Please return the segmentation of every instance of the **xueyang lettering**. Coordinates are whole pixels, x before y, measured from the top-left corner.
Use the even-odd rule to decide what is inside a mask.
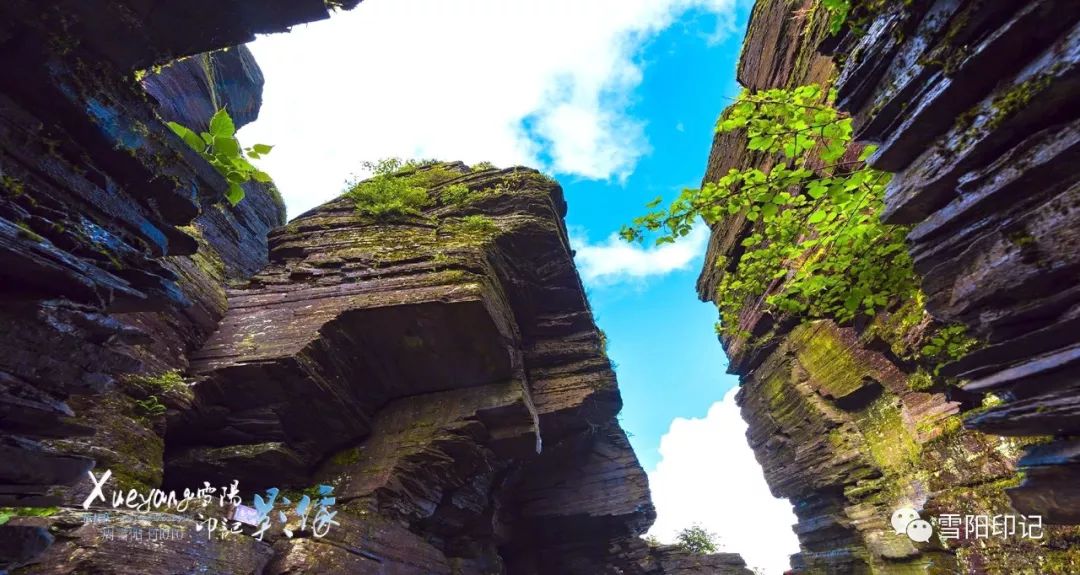
[[[111,503],[113,508],[124,508],[140,511],[170,511],[185,512],[192,502],[200,502],[204,505],[212,505],[216,493],[219,506],[242,504],[238,487],[239,483],[236,479],[229,485],[221,487],[220,491],[208,482],[204,482],[204,486],[193,491],[186,487],[179,498],[174,490],[166,492],[156,488],[142,494],[137,489],[121,490],[112,490],[107,501],[104,490],[106,484],[112,476],[111,470],[106,470],[99,480],[91,470],[87,472],[94,488],[82,503],[83,510],[87,509],[98,500],[104,503]]]
[[[282,532],[288,539],[308,529],[315,538],[324,537],[332,526],[339,525],[331,508],[337,502],[330,485],[318,485],[313,495],[301,494],[295,503],[276,487],[266,490],[265,495],[254,494],[252,506],[244,505],[239,490],[239,480],[234,480],[228,485],[217,487],[205,481],[202,487],[194,490],[187,488],[179,496],[175,490],[167,492],[156,488],[143,493],[133,489],[107,491],[106,487],[113,476],[111,470],[107,470],[99,477],[88,471],[93,488],[82,504],[84,511],[99,502],[117,509],[127,509],[142,512],[174,511],[182,514],[196,504],[203,511],[215,504],[221,509],[220,515],[196,513],[195,532],[205,532],[208,539],[216,535],[221,539],[243,532],[244,525],[255,528],[251,535],[261,541],[265,533],[276,523],[280,523]],[[123,538],[110,526],[102,532],[108,540],[117,539],[135,541],[143,540],[142,533],[124,532]],[[147,539],[156,540],[175,539],[183,534],[183,527],[172,530]],[[91,523],[100,525],[108,522],[108,514],[95,514],[91,516]]]

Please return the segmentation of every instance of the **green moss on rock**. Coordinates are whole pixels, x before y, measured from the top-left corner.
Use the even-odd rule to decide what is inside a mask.
[[[883,396],[871,404],[856,420],[873,460],[884,470],[898,474],[902,474],[918,464],[918,458],[921,450],[920,446],[904,422],[899,404],[894,398]]]
[[[799,363],[809,374],[813,386],[824,394],[834,399],[847,396],[864,386],[864,377],[868,370],[867,366],[861,364],[851,352],[847,344],[836,337],[835,332],[824,323],[801,325],[793,331],[791,337]]]

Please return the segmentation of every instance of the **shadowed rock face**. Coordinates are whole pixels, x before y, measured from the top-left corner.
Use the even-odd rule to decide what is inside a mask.
[[[257,119],[261,107],[264,79],[260,69],[249,49],[243,45],[212,52],[206,52],[178,60],[169,64],[170,74],[148,73],[141,82],[157,104],[158,114],[167,121],[175,121],[188,126],[205,127],[219,107],[226,104],[230,116],[238,126],[249,124]]]
[[[434,205],[419,215],[376,220],[359,214],[349,200],[335,200],[299,218],[270,236],[271,264],[229,294],[229,306],[216,331],[191,358],[189,373],[197,379],[188,404],[171,412],[167,425],[164,480],[166,488],[239,479],[244,488],[284,487],[290,494],[319,483],[334,486],[338,523],[325,538],[285,537],[279,529],[260,542],[245,538],[222,572],[304,573],[698,573],[749,573],[736,555],[690,556],[668,549],[651,549],[639,537],[655,518],[644,473],[615,417],[620,405],[616,383],[574,267],[562,218],[566,207],[557,183],[529,169],[471,171],[460,163],[425,167],[442,175],[429,192]],[[117,558],[96,530],[79,524],[65,527],[73,533],[26,568],[26,573],[66,573],[73,560],[83,569],[101,568]],[[174,572],[201,550],[140,565],[147,572]],[[466,200],[443,198],[449,186],[469,188]],[[43,521],[18,520],[21,528]]]
[[[274,554],[270,545],[248,538],[232,537],[222,540],[213,540],[196,531],[196,518],[160,513],[146,513],[124,510],[108,509],[108,531],[100,524],[93,523],[89,514],[80,510],[64,509],[48,518],[29,518],[18,520],[24,525],[47,525],[57,541],[28,565],[12,572],[24,574],[75,575],[87,573],[110,573],[120,575],[141,575],[149,573],[261,573]]]
[[[122,72],[168,63],[178,58],[253,41],[256,35],[288,31],[291,26],[328,18],[333,9],[350,9],[359,4],[361,0],[271,0],[255,3],[248,0],[199,0],[192,2],[143,2],[136,0],[102,1],[60,0],[45,7],[32,0],[13,0],[2,7],[3,21],[14,23],[0,30],[0,39],[10,36],[15,37],[29,30],[45,35],[62,32],[63,47],[80,46],[106,60]]]
[[[751,90],[828,83],[838,90],[840,107],[853,115],[859,139],[881,144],[870,164],[896,173],[886,195],[886,221],[913,225],[909,240],[917,271],[922,274],[927,310],[937,321],[965,323],[989,345],[942,369],[942,375],[965,378],[963,389],[921,385],[915,365],[897,354],[929,324],[904,325],[904,308],[849,326],[772,315],[755,297],[725,321],[751,334],[724,338],[732,371],[742,377],[738,401],[749,426],[747,435],[774,493],[792,500],[802,552],[792,558],[798,573],[933,572],[1012,572],[1075,573],[1080,567],[1075,527],[1048,527],[1042,540],[996,539],[913,543],[888,525],[893,509],[912,506],[926,518],[948,514],[1041,514],[1046,523],[1077,523],[1077,462],[1074,434],[1077,261],[1075,195],[1078,173],[1074,156],[1077,82],[1075,76],[1077,12],[1061,2],[884,2],[872,13],[856,3],[851,19],[862,31],[828,36],[823,9],[807,10],[815,3],[760,0],[754,6],[737,77]],[[725,269],[713,265],[719,255],[736,262],[754,225],[738,214],[716,225],[698,287],[703,299],[712,299]],[[769,167],[771,160],[746,152],[744,135],[729,132],[716,137],[704,180],[715,181],[730,168]],[[988,390],[1005,400],[1000,406],[974,410]]]
[[[219,203],[225,180],[168,131],[143,88],[116,62],[93,46],[122,38],[101,36],[75,13],[97,9],[96,17],[120,6],[116,3],[81,3],[65,13],[59,5],[13,2],[0,8],[4,31],[0,36],[0,61],[10,73],[0,80],[0,264],[0,413],[0,442],[11,465],[0,470],[0,505],[46,505],[74,495],[61,487],[83,478],[93,465],[129,467],[126,479],[145,486],[161,480],[161,439],[151,424],[136,418],[135,400],[146,399],[147,392],[120,393],[116,385],[135,373],[154,374],[186,366],[185,354],[212,332],[225,308],[224,281],[249,275],[266,264],[265,234],[284,222],[283,207],[266,188],[250,187],[246,204],[235,210],[223,209]],[[261,91],[253,76],[236,77],[221,104]],[[163,110],[167,118],[198,127],[205,125],[205,117]],[[239,51],[215,57],[208,71],[234,67]],[[200,79],[189,74],[173,85],[200,95]],[[177,76],[178,68],[166,65],[156,76],[161,79]]]

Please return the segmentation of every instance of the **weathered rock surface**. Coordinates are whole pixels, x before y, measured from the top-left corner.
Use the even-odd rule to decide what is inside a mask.
[[[792,500],[802,552],[792,558],[799,573],[940,572],[1071,573],[1080,568],[1076,528],[1047,528],[1044,539],[937,540],[922,545],[894,532],[888,523],[892,510],[909,505],[930,518],[944,514],[1041,514],[1046,522],[1076,523],[1078,463],[1072,438],[1045,443],[1047,435],[1068,436],[1076,431],[1077,284],[1075,122],[1073,63],[1078,13],[1064,2],[887,2],[871,7],[856,5],[851,17],[861,31],[828,36],[824,11],[813,2],[758,1],[754,6],[737,77],[751,90],[832,82],[863,140],[882,144],[871,161],[876,168],[897,172],[887,193],[887,220],[914,225],[908,240],[927,296],[926,309],[940,322],[966,322],[988,345],[942,370],[969,380],[962,391],[931,384],[894,350],[918,339],[919,325],[903,325],[901,310],[844,328],[826,321],[804,324],[796,317],[774,317],[756,297],[722,322],[737,325],[749,336],[724,337],[732,371],[742,377],[738,400],[749,426],[748,437],[774,493]],[[718,282],[740,256],[753,224],[737,215],[716,225],[698,287],[703,299],[713,299]],[[744,136],[727,132],[716,137],[704,180],[713,182],[731,168],[769,167],[771,160],[746,152]],[[971,412],[988,390],[1006,400],[1002,405]],[[727,257],[728,269],[713,265],[720,256]]]
[[[276,543],[282,555],[273,568],[286,573],[315,555],[330,568],[363,570],[374,559],[408,571],[411,554],[393,548],[419,535],[434,548],[433,572],[499,572],[585,572],[578,563],[605,570],[611,539],[638,536],[654,518],[644,474],[614,417],[621,406],[616,385],[574,268],[562,219],[565,207],[558,185],[532,170],[472,171],[459,163],[420,168],[440,172],[431,207],[420,216],[378,221],[358,213],[348,199],[335,200],[300,217],[270,236],[271,264],[245,286],[229,292],[230,308],[213,337],[192,357],[192,373],[198,377],[193,408],[169,420],[166,484],[238,478],[252,487],[302,488],[317,483],[331,484],[351,520],[363,525],[373,521],[411,526],[382,544],[388,555],[378,560],[339,550],[318,552],[323,546],[361,548],[361,543],[293,540]],[[470,189],[467,201],[443,199],[442,191],[453,185]]]
[[[892,8],[874,21],[880,33],[844,40],[857,62],[847,62],[839,88],[850,95],[844,105],[859,117],[864,137],[882,143],[871,164],[895,173],[886,198],[886,220],[916,224],[909,237],[917,269],[923,274],[928,310],[942,321],[965,323],[990,345],[957,362],[948,372],[967,380],[966,391],[992,392],[1006,401],[967,422],[976,430],[1013,436],[1060,436],[1060,444],[1038,447],[1020,462],[1026,472],[1024,484],[1011,493],[1019,510],[1040,514],[1053,523],[1080,523],[1080,475],[1070,459],[1045,457],[1047,453],[1070,449],[1070,436],[1080,432],[1077,383],[1080,379],[1080,332],[1076,331],[1080,299],[1080,237],[1077,232],[1080,171],[1077,167],[1080,117],[1075,103],[1080,95],[1080,15],[1068,2],[1038,1],[1023,3],[938,2]],[[872,59],[881,62],[872,73],[856,75],[847,71]],[[852,90],[855,78],[865,89]]]
[[[284,222],[283,209],[268,189],[249,189],[250,203],[234,211],[220,209],[225,180],[165,127],[151,100],[107,47],[117,48],[125,40],[91,24],[109,12],[126,9],[116,3],[76,3],[44,9],[35,3],[13,2],[0,7],[6,31],[0,39],[0,60],[9,72],[0,83],[0,190],[0,279],[0,326],[1,433],[15,435],[3,440],[18,465],[0,470],[0,504],[46,504],[64,500],[65,492],[55,488],[83,477],[96,459],[109,465],[123,460],[142,469],[132,473],[151,484],[160,480],[161,439],[151,426],[130,415],[104,420],[120,406],[131,409],[137,399],[115,390],[117,380],[136,372],[154,374],[186,365],[185,353],[211,332],[225,309],[223,281],[247,276],[265,264],[265,232]],[[235,77],[220,102],[259,92],[262,78],[255,75]],[[196,77],[171,84],[197,98],[203,97]],[[206,119],[181,113],[168,117],[198,127]],[[217,56],[207,69],[213,76],[230,57]],[[151,452],[118,444],[135,438]],[[179,76],[179,70],[167,65],[158,78]],[[76,393],[77,414],[64,401]],[[138,18],[125,17],[119,26],[134,26]]]
[[[25,32],[58,37],[64,47],[80,46],[106,60],[121,73],[170,62],[179,58],[249,42],[259,33],[284,32],[294,25],[328,18],[333,9],[352,9],[361,0],[270,0],[254,3],[249,0],[198,0],[194,2],[162,2],[149,4],[135,0],[103,1],[60,0],[45,7],[32,0],[11,0],[2,7],[5,25],[0,32],[0,40],[18,36]]]
[[[671,546],[664,546],[650,551],[660,565],[662,573],[682,575],[749,575],[753,572],[746,568],[745,561],[736,553],[717,553],[706,555],[690,553]]]
[[[345,199],[334,200],[271,234],[269,266],[229,293],[229,308],[218,329],[191,358],[192,397],[167,417],[165,487],[239,479],[246,489],[281,487],[292,493],[319,484],[333,485],[339,513],[327,537],[270,535],[265,544],[240,543],[219,572],[344,573],[746,573],[738,555],[692,556],[669,550],[658,555],[639,538],[654,518],[646,477],[615,418],[620,406],[617,385],[574,267],[562,218],[566,207],[557,183],[528,169],[472,171],[460,163],[426,167],[443,175],[430,193],[435,204],[420,215],[379,221],[362,215]],[[101,568],[116,558],[111,546],[79,527],[65,527],[65,511],[48,522],[76,531],[18,572],[62,573]],[[210,544],[152,561],[134,560],[144,573],[172,573],[221,550]],[[442,194],[450,185],[468,187],[467,199],[446,200]],[[128,464],[128,478],[155,485],[160,479],[141,476]],[[112,405],[112,413],[125,416],[123,406]],[[18,519],[19,526],[47,520]]]
[[[12,520],[18,528],[48,527],[56,542],[30,564],[14,572],[21,574],[79,575],[89,573],[107,573],[121,575],[144,575],[148,573],[261,573],[274,554],[268,544],[240,534],[222,539],[208,537],[205,531],[198,532],[194,518],[171,514],[122,510],[107,510],[107,522],[95,522],[94,518],[101,510],[84,511],[80,510],[62,510],[49,518],[20,518]]]

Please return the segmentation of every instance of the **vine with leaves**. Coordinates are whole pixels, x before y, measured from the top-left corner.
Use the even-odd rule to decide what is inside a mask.
[[[217,110],[211,119],[207,130],[199,133],[181,124],[171,121],[167,123],[171,130],[183,139],[186,144],[197,152],[222,175],[226,178],[228,185],[225,197],[233,207],[244,198],[245,193],[241,185],[252,180],[269,184],[271,177],[251,164],[250,159],[258,159],[272,151],[272,145],[256,144],[247,148],[242,148],[235,135],[236,129],[234,122],[226,110],[222,108]]]
[[[742,241],[743,254],[720,282],[717,300],[724,317],[733,317],[750,298],[764,298],[766,306],[810,319],[828,317],[844,323],[860,314],[871,315],[898,299],[912,297],[919,287],[904,242],[906,228],[880,223],[884,189],[891,175],[868,167],[864,161],[873,149],[869,147],[855,158],[849,152],[852,136],[852,120],[831,106],[836,95],[812,84],[791,90],[776,89],[742,94],[717,123],[718,132],[746,131],[747,149],[775,160],[769,168],[732,169],[723,177],[698,189],[686,189],[668,208],[658,209],[660,198],[648,205],[653,210],[622,229],[622,238],[638,242],[651,232],[660,234],[657,243],[666,243],[688,234],[699,217],[711,224],[740,215],[757,224]],[[728,262],[722,258],[718,265],[726,267]]]

